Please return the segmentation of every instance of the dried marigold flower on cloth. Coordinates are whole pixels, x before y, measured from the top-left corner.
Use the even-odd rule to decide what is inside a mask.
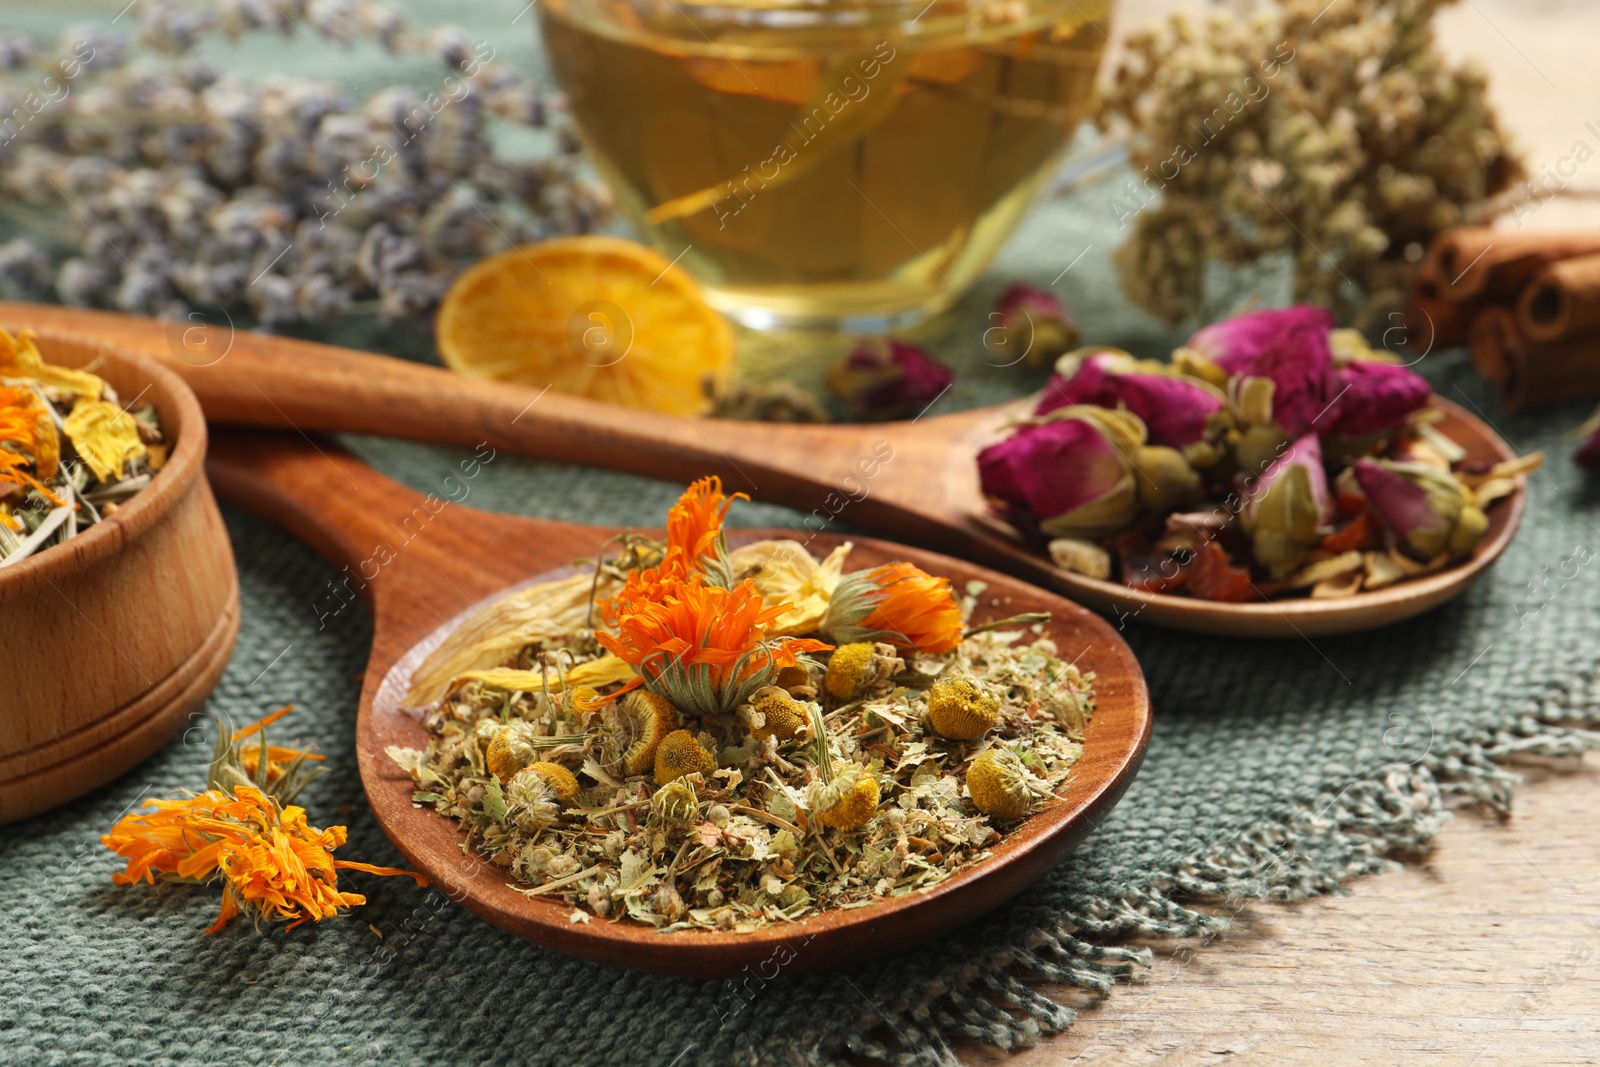
[[[897,562],[847,575],[835,589],[821,625],[822,632],[840,642],[880,641],[927,654],[941,654],[958,646],[963,630],[962,614],[948,579],[929,575],[911,563]]]
[[[292,763],[305,759],[307,753],[259,744],[269,761],[256,760],[253,773],[262,785],[238,781],[228,793],[215,787],[220,765],[236,776],[244,765],[234,735],[223,733],[213,765],[212,787],[199,794],[172,800],[148,799],[140,810],[123,816],[101,840],[103,844],[127,860],[126,869],[113,875],[116,885],[163,882],[222,883],[224,892],[219,916],[206,932],[215,933],[244,910],[266,920],[287,921],[289,930],[309,920],[320,921],[366,901],[363,895],[339,890],[337,880],[340,869],[412,877],[420,887],[428,880],[413,872],[332,858],[332,851],[345,843],[348,831],[341,825],[318,831],[309,825],[304,808],[282,804],[263,787],[272,778],[271,759],[292,756]],[[279,787],[291,775],[281,770],[270,788]],[[249,737],[263,724],[240,732]]]

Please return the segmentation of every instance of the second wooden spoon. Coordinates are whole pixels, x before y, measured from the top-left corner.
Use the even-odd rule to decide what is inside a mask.
[[[894,422],[871,424],[794,425],[697,418],[617,408],[580,398],[465,377],[422,364],[259,333],[57,306],[0,302],[0,326],[76,333],[164,359],[187,380],[212,422],[313,432],[362,433],[467,447],[486,442],[495,448],[681,482],[714,472],[730,489],[805,512],[791,535],[804,542],[840,520],[882,532],[1021,577],[1114,616],[1201,632],[1248,637],[1302,637],[1364,630],[1409,618],[1461,593],[1508,545],[1523,511],[1523,490],[1490,509],[1491,528],[1471,559],[1431,576],[1342,599],[1223,604],[1181,596],[1148,593],[1062,571],[1008,525],[989,515],[978,486],[974,457],[1007,418],[1027,408],[1027,401]],[[1515,455],[1505,440],[1459,407],[1435,398],[1446,417],[1440,428],[1460,442],[1474,459],[1497,461]]]

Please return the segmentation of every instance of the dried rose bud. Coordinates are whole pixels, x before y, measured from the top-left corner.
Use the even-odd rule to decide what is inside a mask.
[[[1242,515],[1243,525],[1252,538],[1252,550],[1257,562],[1266,567],[1274,577],[1281,577],[1298,568],[1308,552],[1318,546],[1336,512],[1323,463],[1319,438],[1309,433],[1297,441],[1267,469],[1250,495]]]
[[[1051,422],[1021,427],[1011,438],[985,448],[978,456],[980,483],[985,495],[1000,501],[1038,523],[1041,530],[1050,536],[1096,538],[1118,531],[1129,524],[1138,512],[1138,491],[1130,455],[1142,445],[1143,430],[1134,415],[1090,407],[1072,407],[1053,413]]]
[[[1051,291],[1018,283],[1011,286],[1002,293],[991,316],[996,326],[986,334],[986,344],[1009,361],[1007,365],[1020,361],[1029,366],[1044,368],[1077,346],[1080,334],[1064,301]]]
[[[1063,356],[1034,413],[1041,415],[1068,405],[1088,404],[1113,409],[1125,407],[1145,423],[1150,444],[1182,449],[1220,435],[1226,423],[1226,399],[1219,390],[1193,378],[1159,370],[1160,364],[1137,360],[1119,349],[1093,348]]]
[[[1454,475],[1429,466],[1363,458],[1352,464],[1353,474],[1371,507],[1406,555],[1426,563],[1445,551],[1458,558],[1470,555],[1487,528],[1487,515],[1478,507],[1470,502]]]
[[[1600,473],[1600,413],[1599,411],[1575,432],[1584,435],[1584,439],[1573,455],[1574,462],[1589,471]]]
[[[1362,436],[1392,431],[1403,425],[1409,416],[1427,403],[1432,390],[1427,381],[1405,367],[1370,359],[1356,359],[1338,369],[1334,383],[1335,397],[1327,416],[1317,420],[1319,430],[1347,436]]]
[[[825,381],[829,390],[844,402],[854,416],[865,419],[894,419],[918,415],[948,389],[954,380],[954,373],[918,346],[892,339],[874,339],[860,344],[828,370]]]
[[[1302,305],[1286,309],[1252,313],[1203,328],[1191,337],[1188,348],[1229,376],[1228,392],[1236,415],[1247,425],[1270,423],[1282,430],[1286,439],[1303,436],[1324,413],[1336,393],[1329,335],[1336,325],[1331,312],[1321,307]]]

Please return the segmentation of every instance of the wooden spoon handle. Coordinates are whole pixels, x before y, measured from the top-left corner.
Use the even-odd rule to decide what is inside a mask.
[[[729,489],[807,512],[803,532],[813,532],[840,518],[948,550],[964,553],[972,534],[950,535],[978,502],[969,458],[955,464],[966,484],[950,499],[951,449],[975,428],[999,419],[1001,408],[974,409],[941,416],[867,425],[792,425],[698,418],[620,408],[570,396],[466,377],[425,365],[305,341],[191,323],[56,306],[0,302],[0,326],[55,331],[130,349],[168,362],[196,392],[209,422],[294,430],[304,434],[347,432],[391,436],[473,449],[484,447],[683,482],[710,474],[720,475]]]
[[[426,521],[431,515],[427,498],[373,470],[333,442],[290,434],[236,430],[213,430],[206,462],[207,475],[218,496],[283,528],[310,545],[328,561],[356,576],[361,583],[370,582],[374,574],[362,574],[364,564],[410,522]]]

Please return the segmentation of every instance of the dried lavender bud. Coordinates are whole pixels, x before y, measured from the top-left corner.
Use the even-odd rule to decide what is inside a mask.
[[[50,260],[44,250],[26,238],[17,238],[0,246],[0,297],[10,300],[37,301],[47,299],[53,290]]]
[[[38,55],[38,43],[32,36],[21,31],[7,30],[0,32],[0,70],[10,71],[18,69]]]

